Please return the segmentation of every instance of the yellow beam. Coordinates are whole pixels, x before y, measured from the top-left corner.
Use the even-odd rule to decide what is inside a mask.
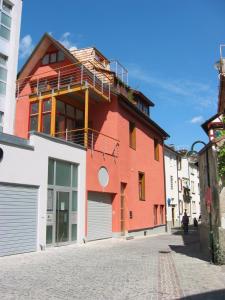
[[[38,115],[38,132],[41,132],[42,123],[41,125],[42,121],[41,123],[42,119],[42,100],[39,100]]]
[[[89,91],[88,87],[85,91],[85,111],[84,128],[84,145],[87,149],[88,143],[88,116],[89,112],[88,114],[89,108]]]
[[[47,92],[43,95],[42,96],[30,95],[29,97],[31,102],[45,99],[53,97],[61,96],[64,95],[79,91],[86,89],[84,86],[78,86],[80,87],[76,87],[69,89],[62,90],[52,93],[52,91]]]
[[[54,136],[55,136],[55,132],[56,120],[56,97],[52,97],[51,114],[51,135]]]

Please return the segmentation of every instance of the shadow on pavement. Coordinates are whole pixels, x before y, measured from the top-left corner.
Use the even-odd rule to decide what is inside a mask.
[[[180,299],[185,300],[183,299],[190,300],[220,300],[225,299],[225,289],[220,290],[212,291],[209,292],[193,295],[180,298]]]
[[[183,241],[184,245],[169,245],[172,251],[183,254],[188,256],[197,258],[206,261],[210,261],[210,258],[202,253],[200,249],[199,233],[197,228],[193,227],[194,226],[189,226],[189,230],[188,234],[184,234],[183,230],[180,228],[176,228],[172,229],[172,234],[174,235],[178,235],[182,236]]]

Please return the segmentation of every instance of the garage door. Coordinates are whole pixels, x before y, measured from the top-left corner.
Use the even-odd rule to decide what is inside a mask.
[[[8,255],[32,251],[36,251],[37,229],[37,201],[38,197],[37,188],[29,187],[25,186],[7,185],[0,184],[0,256]]]
[[[108,238],[112,237],[112,199],[110,194],[104,193],[99,193],[89,192],[88,195],[88,240],[94,240]]]

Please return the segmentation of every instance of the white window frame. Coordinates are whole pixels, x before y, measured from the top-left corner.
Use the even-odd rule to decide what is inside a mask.
[[[0,12],[2,16],[2,12],[3,13],[6,15],[10,18],[11,18],[11,22],[12,20],[12,16],[13,4],[9,1],[3,0],[2,2],[1,0],[0,8]],[[1,16],[0,17],[0,26],[1,26],[7,29],[8,31],[9,29],[9,39],[6,38],[2,36],[0,36],[2,38],[5,40],[10,41],[11,35],[11,27],[6,26],[6,25],[1,22]],[[4,2],[10,5],[12,8],[10,12],[8,12],[3,9],[3,2]]]

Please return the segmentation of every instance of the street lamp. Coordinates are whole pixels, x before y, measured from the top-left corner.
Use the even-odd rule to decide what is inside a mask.
[[[212,210],[211,191],[210,177],[209,168],[209,162],[208,149],[206,149],[206,163],[207,183],[207,191],[206,189],[207,204],[209,216],[209,230],[210,228],[209,236],[210,244],[211,256],[211,260],[214,264],[215,260],[214,253],[214,241],[213,237],[212,218]],[[198,162],[199,154],[198,152],[194,150],[195,145],[200,143],[206,146],[206,143],[202,141],[197,141],[192,144],[191,149],[189,152],[187,152],[186,156],[189,162],[189,163],[194,164]]]

